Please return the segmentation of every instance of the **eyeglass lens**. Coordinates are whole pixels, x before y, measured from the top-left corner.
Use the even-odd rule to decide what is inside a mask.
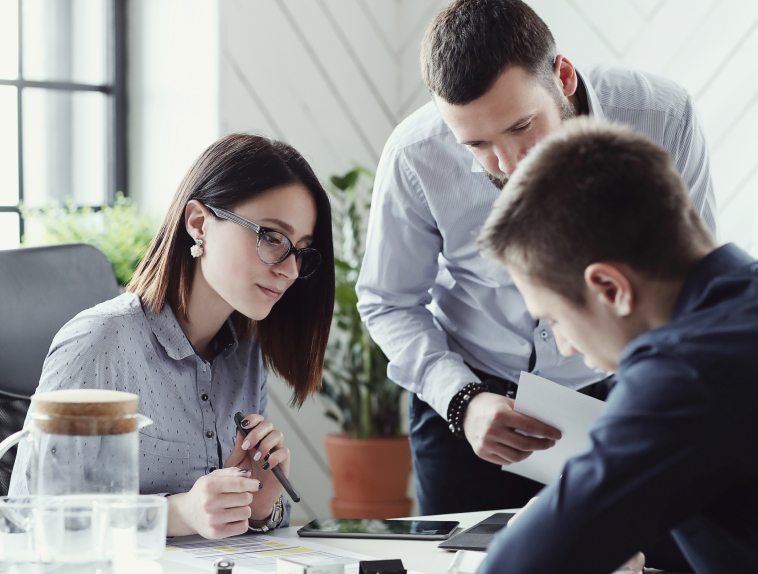
[[[270,231],[261,234],[258,246],[258,254],[262,261],[269,264],[273,264],[282,260],[289,250],[290,244],[286,236],[277,232]],[[296,257],[296,261],[298,272],[301,277],[305,277],[311,274],[318,266],[320,262],[320,255],[314,250],[307,250],[302,252]]]

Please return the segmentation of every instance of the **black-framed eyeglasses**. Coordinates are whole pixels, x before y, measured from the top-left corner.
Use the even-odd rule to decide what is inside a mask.
[[[261,226],[224,209],[207,206],[217,217],[231,221],[254,231],[258,235],[256,248],[259,259],[267,265],[275,265],[283,261],[292,254],[294,254],[298,272],[298,279],[304,279],[310,277],[317,269],[321,262],[321,255],[316,249],[310,248],[297,249],[289,238],[281,232]]]

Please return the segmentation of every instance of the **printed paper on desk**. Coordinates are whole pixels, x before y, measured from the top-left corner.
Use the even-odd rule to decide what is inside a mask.
[[[227,558],[235,562],[234,573],[270,574],[276,571],[277,558],[288,557],[315,558],[320,560],[336,562],[344,565],[346,570],[357,572],[360,561],[377,559],[373,557],[299,539],[290,539],[258,534],[250,534],[218,540],[198,540],[179,542],[169,541],[162,559],[204,569],[210,572],[213,562],[220,558]]]
[[[603,402],[557,384],[541,377],[525,372],[521,372],[514,408],[515,411],[529,416],[556,428],[561,431],[562,437],[553,448],[541,451],[535,451],[524,461],[501,467],[505,470],[548,485],[559,477],[567,460],[587,449],[590,427],[604,406]]]

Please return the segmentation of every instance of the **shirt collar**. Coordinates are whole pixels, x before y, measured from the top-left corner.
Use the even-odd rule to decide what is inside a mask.
[[[586,77],[576,68],[578,79],[583,85],[585,89],[587,97],[587,101],[590,116],[600,120],[606,119],[596,93],[594,89]]]
[[[213,340],[215,345],[214,356],[221,354],[225,358],[229,358],[237,349],[239,342],[230,316],[226,321]]]
[[[756,262],[753,258],[735,245],[730,243],[722,246],[711,252],[698,263],[689,273],[683,285],[672,314],[672,320],[677,318],[683,314],[696,308],[707,295],[713,280],[722,275],[739,269]]]
[[[155,337],[165,350],[169,357],[175,360],[182,360],[197,353],[184,333],[176,318],[170,305],[166,302],[158,316],[147,309],[143,309]],[[228,318],[213,340],[214,347],[214,356],[221,354],[227,358],[236,351],[238,344],[237,336],[230,317]]]

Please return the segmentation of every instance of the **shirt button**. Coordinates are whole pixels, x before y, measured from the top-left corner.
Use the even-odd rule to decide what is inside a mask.
[[[208,401],[208,397],[209,398],[207,394],[202,394],[201,397],[202,401]]]
[[[205,434],[207,438],[213,438],[214,436],[214,432],[211,430],[207,430]]]
[[[546,330],[542,330],[540,333],[540,337],[544,340],[546,340],[548,337],[548,331]]]
[[[208,470],[208,474],[209,474],[217,470],[218,469],[214,466],[210,466]]]

